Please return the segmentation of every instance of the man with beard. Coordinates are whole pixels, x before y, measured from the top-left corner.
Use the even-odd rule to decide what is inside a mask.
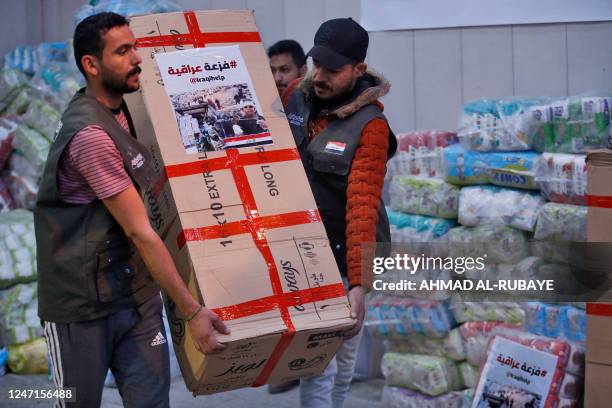
[[[159,293],[161,287],[185,319],[185,324],[197,348],[204,353],[218,352],[224,347],[216,338],[215,330],[227,335],[228,329],[217,316],[194,299],[179,275],[166,247],[150,225],[140,193],[154,182],[150,155],[145,147],[137,141],[123,95],[138,90],[141,58],[135,50],[136,41],[125,17],[112,13],[102,13],[86,18],[75,28],[74,50],[77,66],[86,78],[87,86],[75,95],[63,115],[50,150],[40,186],[35,213],[35,224],[37,245],[39,314],[50,354],[54,383],[59,388],[72,388],[77,402],[58,401],[58,406],[99,407],[106,373],[110,369],[114,375],[125,406],[136,407],[169,407],[169,363],[167,341],[162,319],[162,304]]]
[[[341,407],[348,391],[353,374],[364,314],[364,280],[361,275],[361,243],[390,242],[389,224],[381,197],[387,161],[395,152],[397,143],[382,112],[383,107],[378,99],[388,93],[390,85],[382,76],[368,70],[365,61],[369,39],[367,31],[349,17],[325,21],[315,34],[314,46],[307,55],[313,58],[313,71],[303,79],[294,81],[282,95],[285,111],[320,213],[339,269],[344,278],[351,307],[351,313],[357,324],[345,334],[345,340],[322,375],[303,379],[300,388],[301,407]]]

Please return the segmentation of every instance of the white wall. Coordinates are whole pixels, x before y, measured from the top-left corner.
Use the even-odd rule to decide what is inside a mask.
[[[396,132],[429,128],[455,128],[462,102],[475,98],[520,95],[564,95],[592,91],[612,93],[612,22],[598,23],[582,23],[397,31],[371,33],[368,61],[371,67],[385,74],[392,83],[391,93],[383,99],[390,122]],[[250,8],[254,10],[264,43],[267,47],[279,39],[292,38],[300,42],[307,51],[312,45],[314,34],[321,22],[330,18],[350,16],[358,20],[360,16],[359,0],[202,0],[177,0],[186,9]],[[74,12],[86,0],[0,0],[0,54],[15,46],[69,38],[74,28],[72,20]]]

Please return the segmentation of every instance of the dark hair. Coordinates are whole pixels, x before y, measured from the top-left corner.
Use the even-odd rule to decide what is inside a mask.
[[[306,62],[306,57],[303,50],[301,46],[297,41],[293,40],[281,40],[269,47],[268,52],[268,57],[272,59],[272,56],[287,53],[291,55],[294,63],[300,69]]]
[[[102,36],[112,28],[129,24],[128,20],[123,16],[110,12],[104,12],[87,17],[76,26],[73,41],[74,54],[77,66],[81,73],[86,77],[84,69],[82,65],[81,60],[84,55],[93,55],[98,58],[102,58],[102,53],[104,46]]]

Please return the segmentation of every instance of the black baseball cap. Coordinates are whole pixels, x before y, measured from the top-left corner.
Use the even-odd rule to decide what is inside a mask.
[[[351,18],[338,18],[324,22],[317,31],[314,38],[314,47],[306,54],[316,60],[326,68],[331,69],[336,69],[350,63],[361,62],[365,60],[369,41],[369,36],[366,30]]]

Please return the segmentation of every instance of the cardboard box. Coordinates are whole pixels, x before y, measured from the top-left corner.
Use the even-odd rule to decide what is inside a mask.
[[[612,387],[612,366],[609,365],[587,362],[586,366],[585,387],[585,393],[584,408],[609,408],[611,404],[610,401],[610,390]]]
[[[612,365],[612,304],[600,303],[587,303],[587,310],[586,360],[589,362]]]
[[[199,11],[133,17],[130,24],[142,56],[141,91],[126,98],[136,126],[138,136],[152,154],[160,180],[146,191],[146,201],[153,225],[162,237],[191,292],[222,317],[232,332],[219,338],[228,346],[221,354],[205,356],[195,349],[185,322],[170,298],[166,302],[175,349],[187,387],[195,394],[208,394],[248,386],[290,380],[323,372],[342,341],[342,333],[354,324],[340,276],[276,89],[251,11]],[[246,117],[253,105],[258,114]]]
[[[588,242],[612,242],[612,183],[609,182],[612,177],[612,150],[604,149],[588,152],[586,161],[587,163],[587,201],[588,205],[587,232]]]

